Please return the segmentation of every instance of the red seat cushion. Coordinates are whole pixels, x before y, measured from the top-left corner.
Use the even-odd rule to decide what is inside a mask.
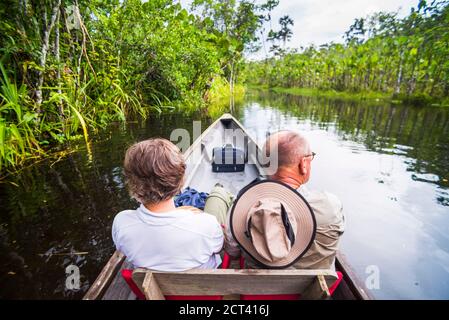
[[[338,277],[334,284],[329,288],[330,295],[332,296],[335,291],[341,282],[343,278],[343,274],[339,271],[336,272]]]
[[[226,252],[223,257],[223,260],[221,265],[221,269],[228,269],[230,265],[231,259],[230,257]]]
[[[145,296],[139,288],[135,283],[132,278],[132,276],[133,270],[129,269],[122,269],[121,274],[124,279],[130,288],[132,292],[136,295],[138,299],[143,300],[147,299],[146,298]]]

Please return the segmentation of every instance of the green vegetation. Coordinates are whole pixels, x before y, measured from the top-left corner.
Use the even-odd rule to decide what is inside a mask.
[[[391,97],[388,94],[379,92],[357,92],[359,93],[341,91],[331,90],[326,90],[314,88],[295,88],[275,87],[271,88],[267,86],[259,86],[249,85],[248,88],[258,90],[268,90],[272,91],[276,93],[284,93],[293,95],[304,96],[308,97],[315,96],[333,98],[344,100],[372,100],[376,101],[383,100],[390,100]]]
[[[231,97],[231,92],[229,89],[229,83],[222,78],[217,78],[214,82],[206,98],[209,103],[206,109],[208,115],[213,119],[220,117],[223,113],[231,111],[235,111],[234,105],[241,104],[243,102],[245,94],[245,88],[242,84],[238,84],[234,86],[233,90],[233,94]],[[232,103],[233,105],[229,105]]]
[[[227,105],[233,106],[235,93],[242,95],[242,89],[237,84],[243,63],[243,52],[250,49],[257,39],[256,32],[262,26],[268,7],[245,0],[194,0],[192,6],[194,11],[202,15],[191,14],[175,0],[96,0],[88,1],[66,0],[23,0],[19,1],[5,0],[0,5],[0,171],[13,170],[26,161],[47,155],[58,146],[65,148],[70,141],[84,136],[88,147],[89,135],[113,121],[123,121],[155,112],[190,111],[206,107],[209,102],[227,99]]]
[[[257,3],[251,0],[192,0],[190,13],[174,0],[96,0],[88,1],[66,0],[4,0],[0,5],[0,172],[13,170],[30,160],[35,160],[70,147],[72,140],[84,139],[88,148],[91,135],[111,122],[132,120],[154,113],[203,111],[214,117],[234,107],[244,95],[243,83],[272,88],[276,91],[305,95],[320,95],[349,99],[392,99],[424,104],[433,103],[449,103],[449,1],[420,2],[410,15],[402,19],[391,13],[379,13],[364,19],[357,19],[346,34],[346,44],[331,44],[297,50],[286,50],[286,43],[291,40],[294,21],[288,16],[281,17],[277,28],[272,28],[271,13],[280,0],[269,0]],[[262,61],[245,62],[245,53],[260,50],[273,56]]]
[[[381,12],[365,18],[357,19],[345,34],[346,44],[329,43],[319,47],[311,46],[298,51],[294,50],[288,51],[277,45],[272,46],[273,57],[260,61],[248,62],[246,70],[247,83],[269,87],[296,88],[293,92],[311,93],[305,89],[324,90],[324,95],[339,95],[346,96],[350,93],[355,93],[361,97],[370,97],[381,98],[387,96],[396,101],[401,100],[420,104],[437,103],[448,104],[449,98],[449,1],[420,1],[417,7],[405,18],[399,19],[395,13]],[[284,41],[289,39],[278,36],[271,38]]]

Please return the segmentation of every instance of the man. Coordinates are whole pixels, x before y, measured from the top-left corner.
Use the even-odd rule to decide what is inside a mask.
[[[292,131],[281,131],[270,136],[267,140],[264,146],[264,151],[277,150],[278,160],[278,167],[268,179],[281,182],[296,190],[307,201],[313,211],[316,221],[316,233],[313,241],[308,249],[293,265],[294,268],[303,269],[322,269],[335,268],[335,256],[338,249],[339,238],[343,234],[345,226],[344,218],[341,201],[334,195],[327,192],[313,191],[308,191],[304,185],[309,181],[311,170],[311,164],[315,155],[311,150],[309,143],[304,137],[297,133]],[[239,256],[240,252],[240,248],[233,236],[232,224],[227,230],[227,241],[224,249],[232,256]],[[260,268],[261,263],[245,255],[247,267],[252,268]],[[269,234],[269,230],[265,230],[266,234]],[[273,232],[269,236],[274,237]],[[276,155],[271,155],[265,153],[271,157]],[[266,228],[271,228],[269,224]]]
[[[223,246],[224,238],[222,228],[214,216],[191,207],[175,207],[173,197],[179,193],[183,184],[186,165],[183,156],[177,147],[169,141],[164,139],[150,139],[134,144],[127,150],[124,163],[124,172],[130,195],[140,203],[140,207],[134,210],[126,210],[119,213],[114,220],[112,230],[112,237],[117,249],[122,252],[135,267],[141,267],[161,271],[182,271],[195,268],[205,268],[210,269],[217,268],[221,263],[220,252]]]

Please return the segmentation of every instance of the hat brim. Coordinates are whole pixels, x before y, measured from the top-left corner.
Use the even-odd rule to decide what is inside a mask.
[[[313,211],[308,203],[301,194],[289,186],[279,181],[267,180],[262,180],[250,185],[241,191],[234,203],[230,213],[230,228],[233,238],[246,253],[254,260],[266,268],[275,269],[287,268],[296,262],[305,254],[312,244],[315,238],[316,230],[316,220]],[[289,207],[295,218],[297,227],[295,241],[288,255],[282,259],[275,262],[270,261],[260,256],[249,238],[245,235],[247,219],[247,214],[252,205],[259,199],[274,198],[285,204]]]

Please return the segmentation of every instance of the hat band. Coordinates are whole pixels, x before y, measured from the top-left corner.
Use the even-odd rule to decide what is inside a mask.
[[[251,225],[252,218],[251,216],[248,220],[247,225],[247,229],[246,227],[245,233],[246,237],[252,242],[251,228],[252,224]]]
[[[289,239],[291,243],[291,246],[293,246],[295,242],[295,236],[294,231],[291,224],[287,213],[283,204],[281,202],[281,214],[282,220],[287,236]]]

